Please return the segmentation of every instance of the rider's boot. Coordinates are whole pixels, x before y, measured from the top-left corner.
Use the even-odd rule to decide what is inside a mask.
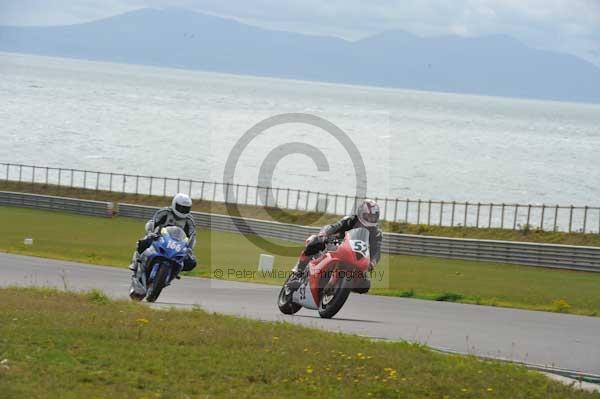
[[[300,279],[304,274],[309,261],[310,260],[308,256],[302,255],[299,259],[297,263],[292,270],[293,278],[290,278],[289,282],[285,285],[292,291],[296,290],[300,287],[301,283]]]
[[[136,251],[134,251],[131,263],[128,268],[132,271],[135,276],[140,263],[139,258],[140,256],[138,252]]]

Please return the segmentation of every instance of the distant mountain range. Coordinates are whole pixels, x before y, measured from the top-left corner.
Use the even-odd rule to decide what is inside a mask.
[[[511,38],[499,35],[470,38],[452,36],[422,38],[400,31],[390,31],[354,42],[332,37],[314,36],[263,29],[223,18],[201,14],[181,9],[144,9],[84,24],[53,27],[0,27],[0,51],[14,52],[171,67],[263,76],[422,90],[569,101],[600,103],[600,68],[574,56],[532,49]]]

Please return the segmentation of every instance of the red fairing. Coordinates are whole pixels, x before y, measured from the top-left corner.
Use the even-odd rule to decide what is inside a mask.
[[[310,272],[309,277],[310,281],[311,293],[316,303],[320,303],[320,289],[323,284],[319,281],[323,275],[331,275],[330,282],[333,284],[340,275],[335,272],[341,270],[348,272],[349,276],[359,275],[367,272],[370,262],[370,257],[362,255],[352,249],[348,233],[346,233],[343,243],[334,251],[329,252],[315,259],[310,262]]]

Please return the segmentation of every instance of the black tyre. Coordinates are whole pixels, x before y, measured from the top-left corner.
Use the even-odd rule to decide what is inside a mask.
[[[349,281],[346,277],[339,276],[334,286],[328,286],[324,288],[320,303],[319,304],[319,315],[323,318],[331,318],[337,314],[346,301],[351,291]]]
[[[166,280],[168,275],[169,269],[169,265],[163,263],[159,267],[154,279],[148,284],[148,289],[146,297],[146,302],[155,302],[160,294],[162,290],[165,286],[167,282]]]
[[[299,311],[302,307],[301,305],[297,304],[292,301],[292,295],[293,293],[286,289],[286,285],[292,276],[290,276],[283,285],[278,297],[278,306],[280,311],[284,314],[290,315],[294,314]]]

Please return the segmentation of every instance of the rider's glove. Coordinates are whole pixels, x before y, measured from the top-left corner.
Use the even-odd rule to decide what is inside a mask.
[[[370,262],[368,269],[369,272],[372,272],[373,271],[375,267],[375,263],[374,262]]]

